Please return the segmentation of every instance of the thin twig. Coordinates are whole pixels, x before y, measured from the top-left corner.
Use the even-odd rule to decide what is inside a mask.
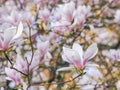
[[[11,69],[13,69],[22,74],[26,76],[28,76],[28,75],[20,71],[14,67],[11,67]]]
[[[5,51],[3,52],[6,58],[10,63],[12,65],[13,65],[12,61],[11,61]]]
[[[32,54],[31,59],[29,64],[31,65],[33,58],[34,54],[34,50],[32,49],[34,49],[32,44],[31,31],[31,27],[28,21],[27,24],[29,28],[29,37],[30,43]]]
[[[44,86],[50,84],[50,85],[54,84],[58,84],[58,85],[70,82],[74,81],[76,79],[82,75],[84,74],[82,73],[73,78],[69,80],[62,82],[49,83],[46,82],[48,81],[39,82],[35,82],[31,84],[34,85],[39,85]]]
[[[9,58],[5,51],[4,50],[4,54],[6,58],[10,63],[11,65],[11,69],[13,69],[22,74],[26,76],[28,75],[24,73],[17,69],[18,68],[13,67],[14,64],[12,62]]]

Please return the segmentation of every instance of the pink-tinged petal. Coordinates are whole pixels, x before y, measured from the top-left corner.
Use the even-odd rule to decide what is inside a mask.
[[[47,52],[49,48],[49,41],[46,41],[44,42],[39,43],[38,41],[37,45],[38,49],[39,50],[41,55],[44,55],[46,52],[47,54]]]
[[[9,68],[5,68],[5,72],[7,75],[7,76],[11,77],[12,76],[12,72],[9,72],[12,70]]]
[[[74,69],[74,66],[69,66],[71,67],[64,67],[57,70],[57,72],[62,71],[66,71]]]
[[[90,45],[84,54],[84,64],[89,60],[94,57],[97,53],[98,51],[97,44],[95,43],[91,45]]]
[[[16,28],[14,27],[10,27],[12,28],[9,28],[5,30],[4,31],[4,40],[3,45],[4,49],[7,49],[9,46],[12,39],[16,32]]]
[[[21,35],[23,31],[23,25],[21,21],[18,26],[17,32],[15,36],[14,35],[13,40],[19,38]]]
[[[67,48],[63,47],[63,55],[62,56],[63,60],[71,64],[75,64],[76,62],[81,63],[79,54],[74,50]]]
[[[81,60],[83,60],[83,50],[81,46],[77,43],[74,43],[72,47],[72,49],[79,53]]]
[[[27,66],[28,66],[27,62],[24,60],[23,60],[22,56],[18,54],[16,60],[16,64],[15,62],[14,67],[18,69],[22,72],[26,74],[28,74],[28,70]]]
[[[20,73],[18,73],[18,72],[14,70],[9,68],[5,68],[5,72],[7,75],[9,80],[11,80],[17,84],[15,85],[19,85],[21,81],[20,78],[21,80]]]

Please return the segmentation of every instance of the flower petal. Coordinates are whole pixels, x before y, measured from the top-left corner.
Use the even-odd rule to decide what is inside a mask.
[[[13,40],[19,38],[21,36],[23,29],[23,25],[21,21],[18,26],[18,29],[16,34],[13,38]]]
[[[62,56],[63,60],[71,64],[74,64],[76,61],[80,63],[80,57],[78,53],[74,50],[64,47],[63,48],[63,55]]]
[[[74,43],[72,49],[79,53],[81,60],[83,60],[83,49],[82,48],[78,43]]]
[[[9,46],[12,39],[16,32],[15,28],[16,29],[15,27],[10,27],[12,28],[9,28],[5,30],[4,31],[4,40],[3,45],[4,49],[7,49]]]
[[[73,69],[75,68],[71,66],[69,67],[64,67],[57,70],[57,72],[62,71],[68,71]]]
[[[97,44],[95,42],[94,44],[90,45],[86,51],[84,55],[84,64],[86,62],[92,58],[96,55],[98,51]]]
[[[46,54],[49,48],[49,41],[44,41],[46,42],[37,42],[37,46],[39,51],[40,51],[41,56],[45,55],[45,52]]]

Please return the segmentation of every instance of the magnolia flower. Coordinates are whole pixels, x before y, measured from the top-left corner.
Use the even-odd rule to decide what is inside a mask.
[[[116,60],[120,61],[120,50],[116,50],[112,49],[110,50],[110,54],[109,57],[114,61],[118,61]]]
[[[41,8],[45,7],[48,2],[48,0],[34,0],[34,3],[40,7]],[[31,0],[32,2],[33,4],[33,0]]]
[[[33,58],[32,63],[31,60],[31,55],[27,54],[26,55],[25,57],[27,58],[28,62],[22,58],[22,56],[18,54],[16,59],[16,63],[14,65],[15,68],[19,70],[25,74],[31,73],[36,69],[38,64],[39,64],[39,58],[36,57],[38,56],[33,56]],[[28,67],[29,67],[29,73],[28,71]],[[29,64],[31,62],[30,66]],[[29,66],[28,66],[28,65],[29,65]]]
[[[50,11],[46,8],[44,9],[39,11],[40,15],[39,15],[43,22],[46,22],[44,23],[48,22],[50,15]]]
[[[17,85],[19,85],[21,82],[21,77],[20,73],[19,73],[15,70],[9,68],[5,68],[5,72],[7,75],[8,76],[7,79],[12,81]]]
[[[2,22],[7,22],[11,24],[12,25],[16,25],[21,21],[23,21],[23,18],[21,17],[23,17],[21,12],[19,12],[14,10],[9,14],[11,15],[7,14],[9,15],[3,15],[2,18]]]
[[[50,5],[56,5],[57,4],[59,0],[52,0],[48,1]]]
[[[59,8],[59,13],[60,11],[63,17],[63,19],[64,17],[67,21],[72,22],[74,17],[73,15],[75,8],[75,3],[74,2],[70,2],[63,5],[60,5]]]
[[[46,42],[37,42],[37,47],[39,52],[41,56],[43,56],[48,52],[49,46],[49,41],[44,41]]]
[[[85,22],[87,17],[90,16],[90,10],[91,10],[90,6],[85,7],[87,6],[80,6],[77,8],[78,9],[74,11],[74,19],[73,26],[77,26],[77,27],[81,28]]]
[[[11,43],[13,43],[14,40],[18,39],[21,35],[23,30],[23,26],[21,22],[20,23],[18,26],[18,29],[15,28],[17,27],[11,27],[4,30],[1,30],[0,33],[0,50],[4,50],[3,51],[8,49]]]
[[[89,15],[90,17],[91,12],[90,14],[91,7],[89,6],[79,6],[75,12],[75,14],[74,12],[75,16],[77,16],[81,15],[81,14],[85,16],[86,19]]]
[[[83,70],[86,66],[87,62],[96,55],[98,51],[97,44],[93,43],[95,44],[90,45],[86,51],[84,53],[82,48],[79,44],[75,43],[74,43],[72,47],[72,49],[64,47],[63,48],[63,52],[62,56],[63,60],[71,64],[76,68],[79,70]]]
[[[115,7],[113,6],[118,6],[120,4],[120,0],[110,0],[107,2],[111,3],[112,1],[112,6]]]
[[[120,50],[118,49],[119,50],[111,49],[108,51],[109,50],[104,50],[103,49],[102,54],[110,59],[112,63],[115,63],[116,61],[120,61]]]
[[[64,21],[60,20],[62,21],[57,21],[53,23],[51,23],[51,30],[56,33],[61,34],[62,34],[67,31],[69,31],[67,32],[71,31],[71,26],[70,22],[66,21]]]

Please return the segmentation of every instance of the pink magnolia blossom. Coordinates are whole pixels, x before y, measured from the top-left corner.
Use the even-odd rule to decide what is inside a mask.
[[[8,76],[7,79],[12,81],[17,85],[19,85],[21,82],[21,77],[20,73],[19,73],[15,70],[9,68],[5,68],[5,72],[7,75]]]
[[[108,3],[111,3],[112,1],[112,6],[114,7],[119,5],[120,4],[120,0],[109,0]]]
[[[43,22],[47,23],[49,19],[50,15],[50,11],[46,8],[44,9],[39,11],[40,16],[39,14],[39,16]]]
[[[63,21],[65,20],[61,21],[63,20],[51,23],[51,30],[56,33],[61,34],[62,34],[67,31],[71,31],[71,23],[67,21]]]
[[[33,16],[32,13],[27,11],[23,12],[22,11],[20,12],[16,10],[16,12],[14,9],[13,12],[12,10],[10,14],[3,14],[1,18],[0,23],[6,22],[12,24],[10,25],[14,25],[17,26],[21,20],[23,23],[26,23],[27,20],[32,26],[35,22],[34,14]]]
[[[11,27],[4,30],[1,30],[0,33],[0,50],[7,50],[12,42],[17,39],[21,36],[23,30],[23,26],[21,22],[20,23],[18,26],[18,29],[15,28],[17,27]]]
[[[31,55],[27,54],[26,55],[27,61],[23,59],[21,55],[18,54],[16,59],[16,63],[14,65],[15,69],[16,68],[25,74],[31,73],[36,69],[38,64],[39,64],[39,58],[36,56],[34,56],[32,61],[30,65],[29,64],[31,60]],[[29,73],[28,70],[28,64],[29,66]]]
[[[103,49],[102,54],[110,59],[112,63],[115,63],[116,61],[120,61],[120,50],[118,49],[119,50],[111,49],[108,51],[109,50],[104,50]]]
[[[120,50],[116,50],[112,49],[110,51],[110,56],[109,57],[114,61],[118,61],[116,60],[120,61]]]
[[[47,2],[49,1],[47,0],[34,0],[35,5],[36,3],[39,7],[40,5],[40,9],[41,8],[45,7]],[[31,0],[32,1],[33,3],[33,0]]]
[[[73,26],[76,26],[80,28],[84,25],[85,22],[87,17],[90,16],[90,10],[91,10],[90,6],[79,6],[75,12],[74,10],[74,19]]]
[[[55,9],[57,10],[53,10],[51,14],[52,14],[50,18],[51,19],[53,19],[54,21],[58,21],[61,20],[62,16],[60,10],[59,12],[59,8]],[[51,21],[52,21],[53,20],[51,20]]]
[[[43,56],[48,52],[49,46],[49,41],[44,41],[46,42],[37,42],[37,47],[39,52],[41,56]]]
[[[74,15],[73,15],[75,8],[75,3],[74,2],[70,2],[63,5],[60,5],[59,8],[61,13],[64,19],[65,18],[67,21],[72,22],[73,21]]]
[[[5,15],[3,15],[1,19],[1,23],[4,22],[10,23],[11,25],[15,25],[15,27],[18,23],[19,25],[20,20],[21,22],[23,18],[22,17],[22,13],[17,11],[15,11],[13,10],[10,14],[9,16],[9,14]]]
[[[17,10],[18,9],[13,0],[9,0],[11,1],[7,1],[5,4],[6,10],[10,12],[13,10]]]
[[[97,53],[98,51],[97,44],[93,43],[95,44],[90,45],[86,51],[84,53],[82,48],[79,44],[75,43],[74,43],[72,47],[72,49],[64,47],[63,48],[63,52],[62,56],[63,60],[73,65],[75,65],[73,66],[79,70],[83,70],[85,67],[88,61],[89,60],[94,57]]]
[[[50,5],[56,5],[57,4],[59,0],[52,0],[48,1]]]

